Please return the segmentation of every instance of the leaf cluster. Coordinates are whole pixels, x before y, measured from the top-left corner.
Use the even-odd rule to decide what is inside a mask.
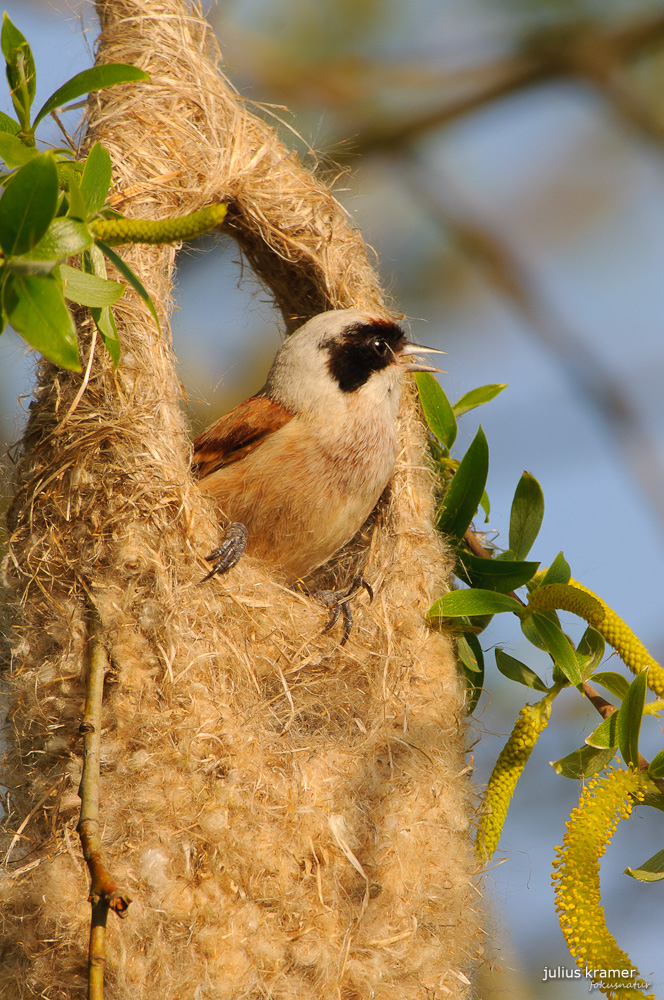
[[[488,520],[490,505],[486,490],[489,467],[489,449],[481,426],[460,461],[451,454],[457,435],[457,419],[472,408],[487,403],[506,387],[502,384],[479,387],[451,405],[439,383],[428,373],[415,375],[424,415],[430,432],[430,453],[441,489],[436,525],[453,547],[458,588],[439,597],[427,612],[432,624],[456,633],[457,655],[466,680],[468,711],[473,713],[485,684],[485,655],[478,638],[496,614],[513,614],[529,644],[547,653],[551,661],[551,678],[548,684],[533,668],[500,648],[495,649],[495,666],[504,677],[552,699],[565,689],[576,688],[581,695],[590,696],[603,715],[602,721],[586,738],[583,746],[551,764],[558,774],[571,779],[587,778],[606,767],[619,751],[625,763],[644,768],[655,782],[664,777],[664,749],[647,765],[639,753],[639,739],[644,715],[658,715],[664,705],[659,699],[646,702],[647,668],[630,681],[621,673],[600,669],[605,653],[605,639],[591,623],[576,645],[564,630],[556,610],[534,611],[528,598],[538,589],[554,583],[578,596],[579,591],[571,586],[571,570],[561,551],[547,570],[528,558],[544,518],[544,497],[538,481],[525,471],[515,489],[511,507],[507,549],[502,549],[473,528],[473,521],[482,515]],[[650,881],[664,877],[664,851],[656,858],[627,874]],[[645,803],[664,811],[664,793],[654,786]],[[603,613],[600,601],[584,593],[584,602],[590,610]],[[590,679],[608,692],[615,704],[598,695],[589,684]]]
[[[0,112],[0,158],[6,166],[0,177],[0,334],[9,323],[29,344],[59,366],[81,370],[76,329],[68,302],[89,307],[95,324],[115,364],[119,361],[119,341],[111,308],[124,292],[124,285],[107,277],[105,258],[110,259],[155,311],[141,282],[120,258],[93,234],[92,221],[114,215],[107,201],[111,182],[111,160],[105,149],[97,142],[84,159],[77,159],[71,147],[39,151],[34,132],[45,116],[91,92],[119,84],[150,79],[141,69],[123,64],[110,64],[81,71],[56,90],[32,118],[32,109],[36,88],[36,69],[30,45],[5,12],[0,39],[15,118]]]

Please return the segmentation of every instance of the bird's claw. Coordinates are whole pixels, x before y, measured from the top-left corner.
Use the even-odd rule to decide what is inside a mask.
[[[373,590],[370,584],[361,576],[356,576],[346,591],[317,591],[314,596],[324,604],[329,609],[329,618],[323,630],[323,635],[331,630],[341,615],[343,622],[343,633],[340,646],[344,646],[351,634],[353,623],[353,617],[350,605],[350,601],[360,587],[365,587],[371,602],[373,598]]]
[[[236,565],[244,552],[246,547],[248,534],[246,526],[240,522],[232,522],[228,527],[223,543],[204,558],[214,564],[211,570],[199,583],[203,584],[214,576],[225,573]]]

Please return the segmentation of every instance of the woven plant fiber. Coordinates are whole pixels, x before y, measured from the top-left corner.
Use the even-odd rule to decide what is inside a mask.
[[[162,336],[137,295],[128,291],[116,308],[123,356],[116,371],[80,315],[83,367],[94,348],[88,381],[42,362],[13,477],[6,578],[12,618],[10,641],[11,747],[3,769],[11,792],[1,890],[0,997],[76,998],[85,996],[89,914],[88,877],[75,830],[81,762],[80,725],[92,618],[101,622],[111,668],[105,685],[100,800],[103,848],[114,877],[134,897],[126,920],[108,919],[106,994],[112,1000],[235,998],[394,1000],[466,996],[479,933],[467,827],[470,791],[464,760],[463,696],[449,642],[425,623],[426,610],[447,586],[450,563],[433,527],[432,483],[425,461],[425,435],[414,396],[406,391],[400,426],[401,451],[392,484],[366,526],[328,572],[342,585],[359,567],[376,592],[373,604],[358,596],[351,640],[341,649],[338,630],[322,634],[327,614],[314,599],[285,587],[256,561],[244,559],[222,579],[201,585],[206,555],[220,541],[224,525],[190,474],[191,445],[168,327],[175,252],[171,246],[122,250],[159,306]],[[97,6],[101,24],[98,62],[130,62],[150,72],[151,83],[113,88],[91,100],[88,142],[100,140],[112,155],[118,208],[132,218],[178,216],[214,201],[230,202],[228,229],[282,311],[287,332],[321,309],[355,307],[392,317],[363,242],[328,188],[236,94],[219,71],[216,47],[200,10],[182,0],[110,0]]]

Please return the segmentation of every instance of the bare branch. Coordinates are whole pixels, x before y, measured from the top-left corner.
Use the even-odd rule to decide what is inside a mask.
[[[99,828],[99,792],[101,741],[101,720],[104,679],[108,668],[108,661],[103,642],[102,628],[95,613],[90,627],[89,656],[84,717],[80,729],[84,739],[84,754],[83,769],[79,790],[81,809],[78,829],[84,856],[91,876],[90,899],[92,907],[88,965],[88,1000],[102,1000],[105,963],[105,932],[108,913],[110,908],[120,917],[124,917],[132,898],[118,887],[108,869],[102,852]]]

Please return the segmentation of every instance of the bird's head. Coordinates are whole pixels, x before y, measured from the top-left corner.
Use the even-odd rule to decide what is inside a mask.
[[[391,321],[373,317],[368,313],[349,309],[328,311],[315,316],[292,334],[284,343],[277,354],[266,383],[267,394],[295,412],[306,413],[323,411],[331,414],[345,407],[363,405],[388,406],[396,416],[403,373],[411,371],[434,371],[438,369],[413,361],[415,355],[426,353],[445,353],[432,348],[421,347],[408,341],[401,326]]]

